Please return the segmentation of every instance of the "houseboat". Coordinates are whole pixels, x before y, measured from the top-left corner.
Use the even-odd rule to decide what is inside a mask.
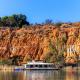
[[[28,62],[28,63],[23,65],[25,70],[58,70],[62,67],[60,65],[51,63],[46,63],[42,61],[30,61],[32,62]]]

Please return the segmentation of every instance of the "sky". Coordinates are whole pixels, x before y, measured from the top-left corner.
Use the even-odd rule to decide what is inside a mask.
[[[67,22],[75,22],[80,21],[80,0],[0,0],[0,14],[1,18],[3,16],[8,16],[14,14],[24,14],[28,17],[28,21],[32,23],[41,23],[45,21],[46,19],[50,19],[54,21],[52,22],[60,22],[58,21]]]

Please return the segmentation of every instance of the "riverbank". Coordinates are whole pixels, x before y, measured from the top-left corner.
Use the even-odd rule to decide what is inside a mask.
[[[13,66],[9,65],[11,66],[7,65],[0,65],[0,70],[3,71],[9,71],[20,70],[24,70],[23,66]],[[68,66],[60,68],[63,70],[72,70],[72,69],[76,70],[80,70],[80,66],[76,67]]]
[[[0,70],[11,70],[9,71],[20,70],[18,69],[22,70],[23,68],[23,66],[13,66],[9,65],[11,66],[5,65],[0,65]]]

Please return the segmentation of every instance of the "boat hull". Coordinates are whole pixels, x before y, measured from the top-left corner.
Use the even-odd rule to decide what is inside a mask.
[[[60,68],[24,68],[24,70],[60,70]]]

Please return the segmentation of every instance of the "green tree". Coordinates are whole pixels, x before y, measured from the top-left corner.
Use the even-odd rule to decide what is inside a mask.
[[[62,47],[61,45],[62,45],[60,40],[58,39],[60,38],[58,38],[54,46],[54,44],[53,44],[51,40],[50,39],[49,49],[50,47],[50,52],[46,54],[48,55],[45,56],[45,62],[53,62],[56,63],[54,62],[60,63],[64,63],[64,52],[66,51],[66,47]],[[63,44],[63,46],[64,46],[64,45]]]
[[[9,58],[10,61],[11,59],[11,64],[14,65],[20,65],[18,64],[22,61],[22,57],[17,55],[14,56]]]
[[[57,22],[54,24],[58,27],[59,27],[64,23],[62,22]]]
[[[16,22],[13,16],[9,16],[8,18],[9,26],[14,27],[16,26]]]
[[[3,26],[9,26],[8,20],[8,16],[4,16],[6,17],[2,17],[1,20]]]
[[[53,24],[52,20],[50,19],[46,19],[45,22],[45,24]]]
[[[45,62],[56,62],[57,60],[57,54],[58,54],[57,50],[54,45],[53,45],[51,41],[50,42],[49,46],[50,50],[50,53],[49,51],[45,57]]]
[[[7,27],[5,26],[12,27],[16,27],[14,26],[18,27],[22,27],[24,25],[29,25],[29,21],[28,23],[27,18],[25,15],[21,14],[15,14],[11,16],[5,16],[0,18],[0,26],[2,26]]]
[[[0,19],[0,28],[2,25],[1,16]]]
[[[26,25],[24,24],[29,25],[29,21],[28,23],[27,18],[25,15],[19,14],[14,14],[13,16],[16,22],[16,26],[22,27],[22,25]]]

